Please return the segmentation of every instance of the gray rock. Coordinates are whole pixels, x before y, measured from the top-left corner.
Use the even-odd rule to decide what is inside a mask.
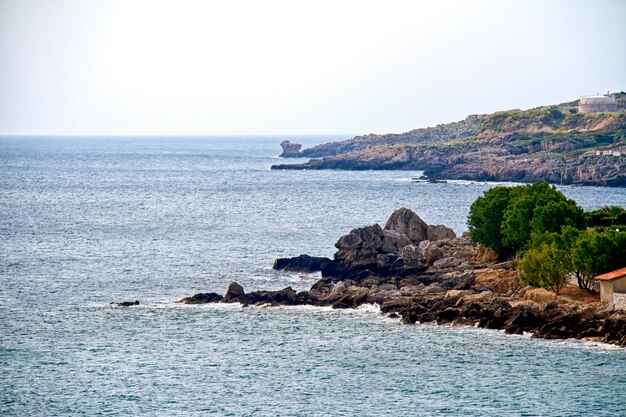
[[[383,243],[381,248],[382,252],[387,253],[396,253],[406,246],[411,244],[411,240],[405,235],[394,230],[383,229]]]
[[[462,262],[462,260],[454,257],[448,257],[435,261],[432,266],[438,269],[445,269],[458,267]]]
[[[280,145],[282,147],[283,151],[279,157],[297,157],[301,156],[301,149],[302,145],[297,143],[293,143],[287,140],[283,141]]]
[[[403,259],[404,263],[407,267],[411,267],[423,265],[424,260],[418,247],[414,245],[408,245],[403,247],[399,253],[399,256]]]
[[[456,238],[456,234],[452,229],[447,227],[444,225],[427,225],[427,240],[432,241],[447,239],[452,239]]]
[[[422,241],[419,246],[419,251],[423,260],[426,264],[431,265],[435,262],[445,257],[444,251],[437,242],[427,241]]]
[[[409,209],[405,208],[401,208],[394,211],[388,220],[385,226],[385,229],[394,231],[405,235],[415,244],[427,239],[427,231],[428,225],[415,213]]]

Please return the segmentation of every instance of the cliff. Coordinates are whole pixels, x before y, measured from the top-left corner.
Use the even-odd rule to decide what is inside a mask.
[[[332,142],[301,151],[295,157],[315,157],[305,164],[288,164],[272,166],[272,169],[321,169],[374,170],[386,169],[423,170],[430,179],[454,179],[532,182],[543,181],[554,183],[589,185],[626,186],[626,156],[598,155],[599,151],[626,147],[626,110],[622,109],[609,113],[579,113],[575,102],[526,110],[515,110],[499,112],[488,115],[472,115],[462,121],[399,134],[359,136],[344,142]]]

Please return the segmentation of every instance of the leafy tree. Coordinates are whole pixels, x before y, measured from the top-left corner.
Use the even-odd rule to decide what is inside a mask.
[[[530,285],[544,288],[552,290],[558,295],[560,291],[567,283],[568,269],[563,260],[562,253],[555,243],[548,244],[543,242],[539,247],[530,249],[525,252],[520,264],[520,268],[522,279]]]
[[[603,273],[626,266],[626,232],[612,229],[603,230],[597,229],[588,229],[581,232],[571,249],[572,266],[579,274],[579,287],[592,291],[594,283],[594,277]]]
[[[549,186],[546,182],[542,182],[520,187],[511,193],[515,194],[505,211],[502,226],[503,244],[516,251],[521,249],[530,241],[532,233],[557,232],[564,226],[582,227],[584,220],[584,212],[573,201],[568,199],[554,187]]]
[[[488,190],[471,205],[468,219],[469,231],[472,241],[479,243],[492,249],[501,256],[507,256],[511,254],[509,249],[503,243],[503,236],[501,230],[504,212],[510,203],[511,194],[513,189],[509,187],[498,186]]]
[[[586,219],[587,225],[591,227],[602,226],[607,226],[626,225],[626,211],[624,208],[617,206],[605,206],[600,209],[586,213]]]

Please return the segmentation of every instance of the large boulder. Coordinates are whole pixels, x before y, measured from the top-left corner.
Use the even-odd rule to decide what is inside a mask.
[[[450,228],[443,225],[428,225],[426,232],[427,240],[432,241],[442,240],[447,239],[452,239],[456,238],[455,232]]]
[[[424,263],[431,265],[435,262],[445,257],[445,253],[443,247],[437,242],[427,241],[423,241],[419,244],[418,249],[419,251]]]
[[[381,249],[384,253],[395,253],[399,252],[403,248],[411,244],[411,240],[404,234],[398,232],[394,230],[384,229],[383,232],[383,243]]]
[[[235,302],[239,302],[244,301],[245,297],[245,292],[242,286],[236,282],[232,281],[229,286],[226,293],[223,298],[222,301],[226,303]]]
[[[418,215],[409,209],[405,208],[401,208],[394,211],[386,223],[385,229],[394,231],[405,235],[410,239],[412,243],[416,244],[428,238],[427,234],[428,226]]]
[[[288,258],[279,258],[274,261],[273,269],[294,272],[303,272],[307,273],[320,271],[330,263],[331,259],[323,257],[314,257],[304,254],[296,257]]]
[[[367,267],[376,265],[376,256],[383,243],[383,230],[377,223],[376,225],[354,229],[347,235],[341,237],[335,245],[338,250],[333,257],[338,260],[353,267]]]

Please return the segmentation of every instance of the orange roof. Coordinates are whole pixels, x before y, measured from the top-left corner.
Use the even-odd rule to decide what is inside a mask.
[[[613,271],[594,277],[594,279],[599,280],[608,281],[626,277],[626,267]]]

